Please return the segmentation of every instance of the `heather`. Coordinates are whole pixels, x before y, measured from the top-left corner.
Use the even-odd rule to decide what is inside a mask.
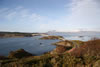
[[[81,46],[75,47],[73,46],[72,48],[68,49],[67,50],[65,46],[62,47],[62,46],[57,47],[59,53],[55,53],[51,54],[50,52],[44,54],[40,56],[31,55],[31,54],[22,49],[12,52],[14,53],[9,53],[11,54],[7,57],[0,57],[0,63],[1,67],[99,67],[100,65],[100,39],[92,39],[94,40],[90,40],[83,43],[79,44],[81,42],[77,42],[79,43],[77,44]],[[26,54],[21,55],[21,58],[19,55],[16,55],[20,53],[22,54],[23,52],[26,53],[24,52],[28,53]],[[13,57],[8,57],[11,56]],[[60,51],[61,50],[63,51]],[[71,50],[73,51],[70,51]],[[69,51],[71,52],[68,52]]]

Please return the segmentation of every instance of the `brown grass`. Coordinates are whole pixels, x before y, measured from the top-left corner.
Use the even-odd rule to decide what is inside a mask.
[[[84,43],[84,45],[82,45],[78,48],[74,49],[75,50],[71,52],[71,54],[79,57],[84,55],[87,54],[91,55],[92,56],[98,56],[96,55],[100,56],[100,39],[92,39],[94,40],[90,40]]]
[[[32,55],[33,54],[29,53],[23,49],[20,49],[16,51],[11,51],[8,57],[11,58],[20,58],[32,56]]]

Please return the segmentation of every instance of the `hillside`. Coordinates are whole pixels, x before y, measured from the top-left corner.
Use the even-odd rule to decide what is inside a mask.
[[[62,51],[59,50],[61,50],[62,50],[63,48],[64,52],[65,53],[55,54],[56,53],[50,54],[49,52],[40,56],[36,56],[29,53],[22,49],[15,51],[12,53],[10,53],[8,57],[0,56],[0,66],[3,67],[99,67],[100,65],[100,39],[93,39],[95,40],[91,40],[84,43],[80,45],[81,46],[75,48],[74,50],[70,51],[72,49],[69,49],[70,53],[69,51],[68,53],[68,48],[66,51],[63,46],[62,48],[61,46],[61,49],[60,48],[59,46],[59,49],[58,49],[61,53]],[[66,40],[65,42],[67,42]],[[78,44],[79,46],[79,43]]]

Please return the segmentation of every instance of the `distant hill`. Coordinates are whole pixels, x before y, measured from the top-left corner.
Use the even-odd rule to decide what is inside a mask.
[[[38,35],[40,35],[40,33],[30,33],[18,32],[0,32],[0,37],[30,37]]]

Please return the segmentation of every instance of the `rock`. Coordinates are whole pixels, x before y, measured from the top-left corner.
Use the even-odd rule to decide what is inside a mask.
[[[30,56],[34,56],[32,54],[27,52],[23,49],[20,49],[16,51],[11,51],[9,55],[7,56],[10,58],[21,58]]]
[[[49,40],[47,39],[51,40],[49,39],[55,39],[53,40],[58,39],[60,40],[65,39],[61,36],[46,36],[39,39]]]

